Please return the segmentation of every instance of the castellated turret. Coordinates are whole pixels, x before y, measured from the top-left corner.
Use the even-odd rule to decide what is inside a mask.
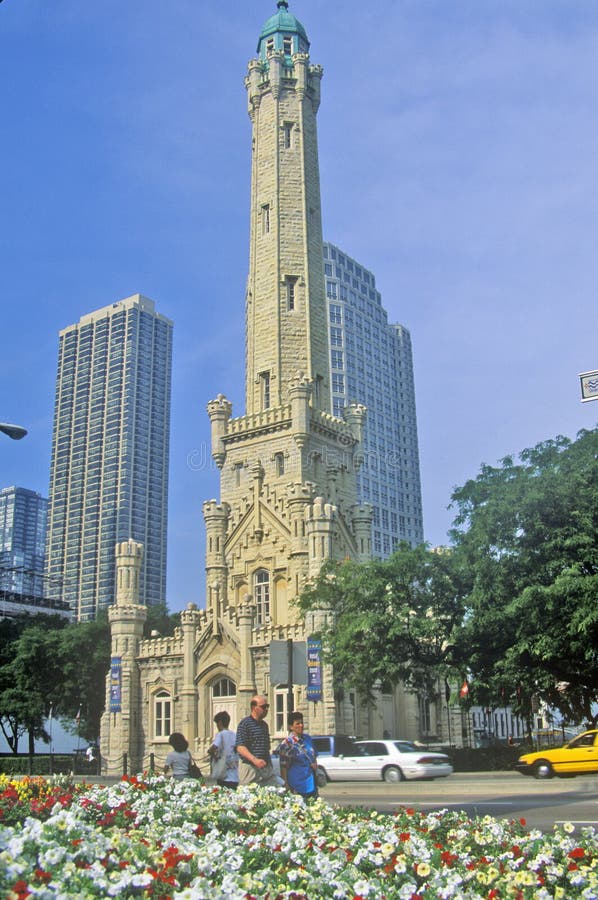
[[[207,608],[219,616],[228,604],[227,597],[227,569],[225,551],[226,538],[230,513],[230,506],[226,503],[219,504],[215,499],[203,503],[203,512],[206,529],[206,566]]]
[[[102,751],[109,774],[122,772],[125,759],[133,771],[141,770],[143,762],[143,740],[139,725],[139,681],[137,657],[147,615],[147,608],[139,599],[139,578],[143,556],[143,544],[129,540],[117,544],[115,548],[116,578],[116,591],[115,604],[109,607],[108,616],[111,632],[111,669],[106,681],[106,710],[102,718],[101,729]]]

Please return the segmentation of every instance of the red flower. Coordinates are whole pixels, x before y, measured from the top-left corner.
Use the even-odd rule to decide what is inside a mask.
[[[585,852],[583,848],[577,847],[568,853],[568,857],[572,859],[580,859],[585,856]]]
[[[52,873],[48,872],[41,869],[36,869],[34,874],[36,878],[44,883],[49,883],[52,879]]]
[[[410,833],[404,832],[402,832],[399,837],[402,842],[406,842],[410,840],[412,838],[411,837]]]

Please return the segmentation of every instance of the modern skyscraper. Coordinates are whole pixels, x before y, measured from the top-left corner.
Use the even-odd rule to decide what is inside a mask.
[[[47,511],[48,501],[39,494],[26,488],[12,486],[0,490],[0,615],[13,615],[25,612],[56,612],[63,615],[66,611],[60,608],[59,601],[54,602],[49,599],[44,574]]]
[[[413,364],[409,331],[400,324],[390,324],[372,273],[332,243],[323,243],[330,344],[332,412],[336,416],[342,416],[342,410],[350,402],[363,403],[368,410],[363,443],[364,462],[357,475],[359,501],[370,503],[373,509],[372,554],[386,559],[402,540],[414,546],[423,541],[423,528]]]
[[[115,596],[115,543],[131,539],[143,544],[144,550],[140,579],[140,596],[147,605],[165,601],[167,530],[167,505],[172,346],[172,322],[155,311],[154,302],[137,294],[81,317],[79,322],[60,331],[52,449],[46,568],[52,585],[62,582],[61,596],[69,603],[78,621],[94,618],[100,608],[110,606]]]

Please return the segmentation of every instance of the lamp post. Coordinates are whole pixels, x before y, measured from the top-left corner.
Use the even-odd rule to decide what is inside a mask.
[[[14,440],[19,440],[26,436],[28,432],[24,427],[18,425],[6,423],[0,423],[0,431],[5,434],[9,437]]]

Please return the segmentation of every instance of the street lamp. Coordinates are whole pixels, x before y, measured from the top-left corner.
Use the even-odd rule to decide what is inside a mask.
[[[24,427],[18,425],[6,423],[0,423],[0,431],[8,436],[14,440],[19,440],[26,436],[28,432]]]

